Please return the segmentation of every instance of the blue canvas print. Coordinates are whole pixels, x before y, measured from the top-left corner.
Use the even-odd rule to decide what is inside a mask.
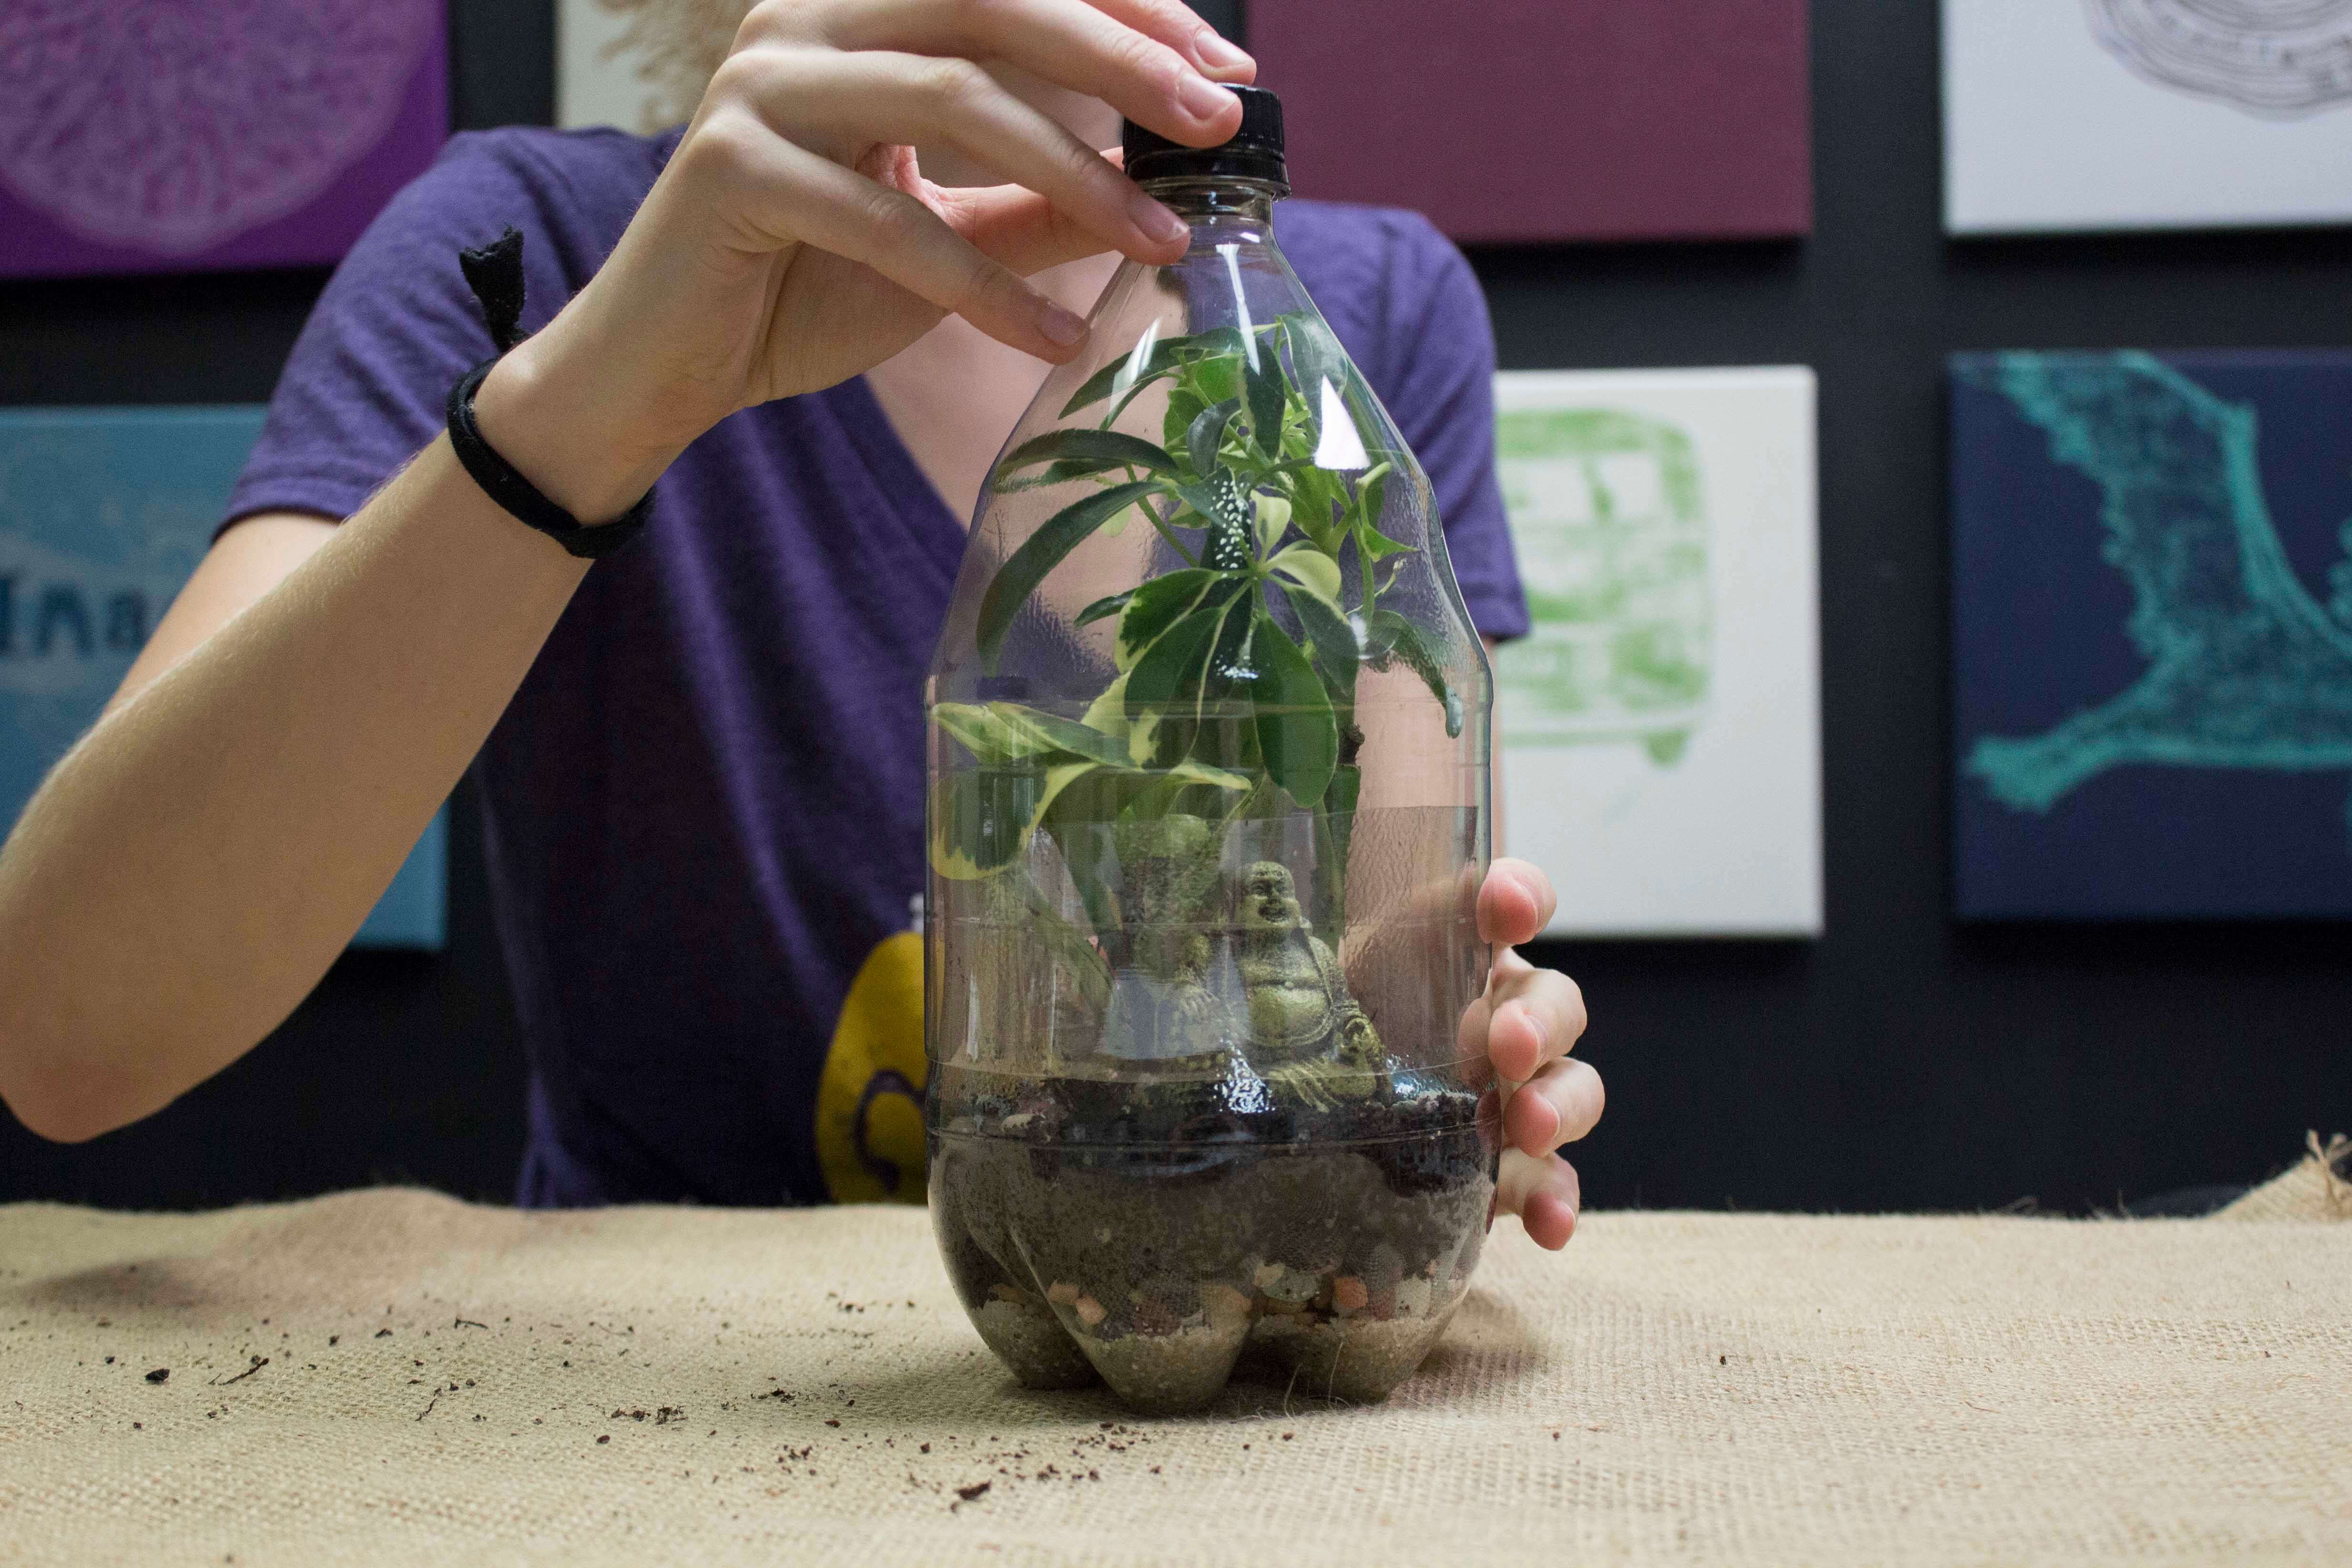
[[[0,410],[0,820],[12,822],[48,769],[94,721],[203,552],[262,423],[258,406]],[[355,946],[440,949],[446,928],[446,811],[436,818],[355,939]]]
[[[1954,356],[1952,370],[1957,913],[1973,919],[2345,918],[2352,910],[2352,353],[2349,352],[2008,353]]]

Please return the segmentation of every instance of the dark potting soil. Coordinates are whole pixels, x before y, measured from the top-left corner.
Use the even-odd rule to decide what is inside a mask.
[[[1023,1381],[1049,1387],[1089,1380],[1085,1356],[1108,1373],[1122,1345],[1229,1335],[1290,1348],[1357,1331],[1418,1344],[1391,1372],[1357,1389],[1375,1398],[1412,1369],[1475,1263],[1488,1213],[1498,1142],[1489,1101],[1465,1089],[1396,1074],[1370,1098],[1311,1105],[1242,1068],[1223,1079],[1126,1082],[1063,1079],[1013,1080],[941,1073],[932,1102],[931,1205],[948,1265],[966,1307]],[[989,1332],[992,1302],[1000,1320],[1020,1332]],[[1163,1405],[1197,1403],[1197,1388]],[[1211,1394],[1224,1373],[1202,1373]]]

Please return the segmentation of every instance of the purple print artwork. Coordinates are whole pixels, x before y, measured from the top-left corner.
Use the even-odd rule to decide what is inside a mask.
[[[0,0],[0,276],[27,277],[295,266],[334,262],[394,192],[428,164],[447,134],[448,85],[443,0]]]
[[[1519,242],[1765,238],[1804,235],[1812,224],[1807,0],[1247,0],[1247,45],[1260,63],[1259,82],[1284,99],[1291,174],[1298,195],[1418,208],[1458,242]]]

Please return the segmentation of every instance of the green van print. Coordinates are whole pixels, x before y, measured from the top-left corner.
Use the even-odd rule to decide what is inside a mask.
[[[1504,647],[1496,660],[1498,734],[1507,747],[1639,742],[1661,768],[1675,765],[1704,717],[1709,685],[1714,613],[1709,576],[1709,530],[1698,458],[1688,434],[1671,423],[1617,410],[1504,412],[1497,418],[1500,476],[1533,623],[1531,636]]]

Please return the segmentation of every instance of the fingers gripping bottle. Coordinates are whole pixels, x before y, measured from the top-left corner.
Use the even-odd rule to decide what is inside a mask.
[[[1318,1394],[1378,1400],[1415,1370],[1465,1292],[1488,1216],[1497,1146],[1490,1070],[1464,1017],[1486,979],[1473,905],[1488,855],[1490,674],[1450,569],[1428,479],[1279,250],[1270,216],[1286,189],[1278,100],[1244,88],[1244,119],[1231,142],[1202,152],[1127,128],[1127,169],[1191,225],[1189,253],[1174,266],[1125,263],[1093,310],[1090,350],[1050,376],[991,472],[930,678],[926,1109],[931,1208],[950,1271],[980,1333],[1026,1385],[1062,1388],[1101,1379],[1138,1409],[1186,1410],[1213,1399],[1246,1353]]]

